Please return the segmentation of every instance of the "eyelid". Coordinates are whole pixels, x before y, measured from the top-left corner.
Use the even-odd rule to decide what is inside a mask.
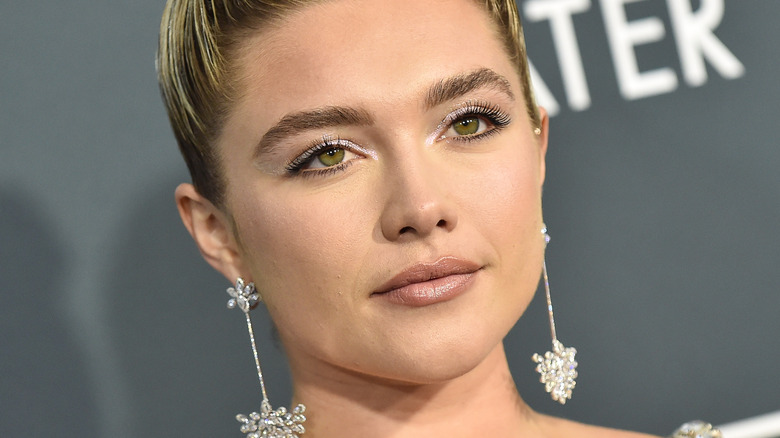
[[[497,105],[482,101],[466,101],[448,113],[431,136],[429,136],[428,144],[450,137],[443,137],[455,121],[465,116],[472,115],[487,119],[490,123],[494,125],[493,129],[481,134],[477,134],[473,136],[460,137],[462,139],[475,139],[482,135],[491,133],[492,131],[503,128],[511,123],[511,117]],[[455,141],[458,137],[452,137]]]
[[[302,174],[334,169],[344,165],[351,160],[330,167],[319,169],[305,170],[304,166],[312,160],[319,154],[333,148],[342,148],[353,153],[363,155],[370,158],[377,159],[376,152],[365,148],[349,140],[338,138],[334,138],[329,135],[324,135],[321,139],[312,143],[308,148],[287,163],[285,167],[285,173],[292,176]]]

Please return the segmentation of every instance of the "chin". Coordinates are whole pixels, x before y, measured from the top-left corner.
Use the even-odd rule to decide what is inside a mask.
[[[405,327],[405,334],[395,333],[394,339],[388,339],[387,348],[380,354],[376,364],[384,367],[388,373],[383,375],[389,378],[414,384],[430,384],[443,383],[463,376],[482,366],[491,366],[492,361],[498,358],[503,358],[503,340],[515,324],[528,304],[525,295],[519,300],[520,294],[516,300],[502,300],[503,305],[498,310],[492,305],[471,305],[452,313],[441,319],[428,319],[419,324],[410,324]],[[484,315],[494,315],[487,319]]]
[[[385,350],[374,359],[363,372],[388,380],[408,385],[417,385],[440,384],[459,378],[475,370],[486,362],[496,350],[502,348],[503,339],[511,325],[505,330],[497,330],[495,326],[489,331],[465,323],[445,334],[425,333],[418,333],[419,336],[410,336],[401,343]],[[414,344],[414,349],[408,346]]]

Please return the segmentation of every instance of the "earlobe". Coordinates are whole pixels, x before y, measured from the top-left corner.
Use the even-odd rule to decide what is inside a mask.
[[[207,199],[198,193],[193,184],[183,183],[178,186],[175,193],[176,204],[183,223],[195,241],[204,259],[215,269],[220,272],[232,283],[238,277],[242,276],[243,268],[239,250],[229,221],[225,213],[216,207]]]
[[[548,145],[549,127],[549,116],[547,112],[543,107],[539,107],[540,119],[540,128],[537,140],[538,140],[540,148],[539,152],[540,162],[540,183],[543,183],[545,179],[546,169],[546,154]]]

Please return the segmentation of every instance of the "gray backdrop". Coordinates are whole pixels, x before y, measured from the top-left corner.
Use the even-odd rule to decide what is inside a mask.
[[[546,220],[554,238],[547,251],[560,338],[579,349],[580,379],[573,400],[562,408],[548,399],[534,373],[530,355],[550,346],[541,292],[505,342],[521,393],[536,410],[594,423],[666,435],[683,421],[701,417],[719,424],[779,409],[780,255],[780,192],[778,132],[780,4],[777,0],[727,1],[722,18],[717,8],[725,0],[570,0],[522,1],[540,99],[558,113],[553,119],[545,199]],[[159,100],[153,64],[162,0],[111,2],[90,0],[0,2],[0,276],[0,437],[66,436],[71,437],[240,436],[232,416],[260,405],[245,328],[239,315],[224,310],[227,283],[203,262],[178,219],[172,198],[175,184],[188,179]],[[289,397],[289,377],[264,315],[256,320],[271,397],[279,403]],[[685,20],[686,4],[702,14]]]

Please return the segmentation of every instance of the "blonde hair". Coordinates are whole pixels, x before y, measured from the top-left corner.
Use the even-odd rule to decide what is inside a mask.
[[[285,17],[292,11],[321,0],[168,0],[162,17],[157,58],[158,80],[177,142],[198,192],[217,206],[222,206],[225,185],[215,144],[232,101],[235,97],[231,58],[239,44],[252,32]],[[536,128],[540,125],[539,113],[532,93],[523,32],[515,0],[475,0],[483,6],[493,20],[508,55],[516,67],[521,80],[529,117]]]

